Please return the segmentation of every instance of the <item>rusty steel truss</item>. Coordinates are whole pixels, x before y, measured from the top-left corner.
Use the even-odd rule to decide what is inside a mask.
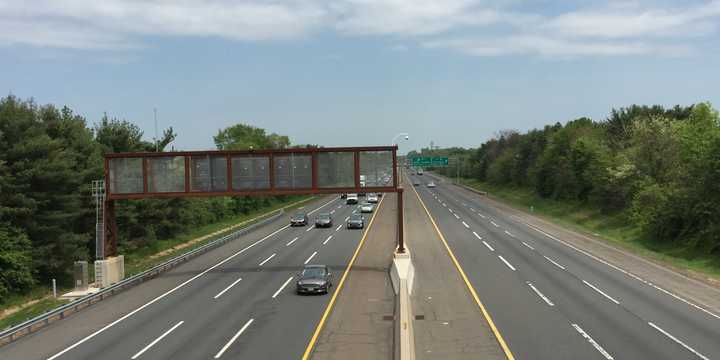
[[[235,150],[119,153],[105,154],[105,167],[104,256],[117,256],[117,225],[115,215],[115,201],[128,199],[229,196],[263,196],[377,192],[398,193],[398,252],[404,252],[403,229],[402,189],[398,187],[397,146],[376,146],[372,147],[295,148],[287,149]],[[376,176],[370,181],[364,181],[361,169],[370,165],[373,159],[363,159],[374,155],[385,160],[380,166],[385,166],[382,177]],[[257,167],[259,174],[252,173],[249,181],[241,172],[249,169],[232,169],[241,161],[248,161]],[[296,157],[303,160],[303,175],[295,175]],[[213,172],[211,162],[218,168],[219,177]]]

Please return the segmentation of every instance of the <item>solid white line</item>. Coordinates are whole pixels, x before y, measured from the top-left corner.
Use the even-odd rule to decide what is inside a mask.
[[[516,271],[515,267],[506,260],[503,256],[499,255],[498,256],[511,270]]]
[[[532,250],[535,250],[534,247],[533,247],[525,242],[523,240],[522,244]]]
[[[452,214],[457,218],[455,219],[460,219],[460,217],[456,214]]]
[[[468,224],[466,222],[462,221],[462,223],[465,227],[469,229],[470,228]]]
[[[276,256],[276,253],[273,253],[273,254],[259,264],[258,266],[262,266],[270,260]]]
[[[291,277],[286,280],[286,281],[272,296],[273,299],[277,297],[280,292],[287,286],[294,277]]]
[[[478,232],[473,231],[474,236],[478,239],[481,240],[482,240],[482,237],[481,236],[476,233]]]
[[[596,291],[597,292],[601,294],[608,299],[615,303],[619,305],[619,301],[618,301],[612,297],[605,293],[601,290],[592,284],[584,280],[582,280],[584,284],[585,284]]]
[[[657,330],[669,338],[682,346],[686,349],[694,354],[700,358],[704,360],[708,360],[710,359],[697,351],[675,337],[658,326],[651,322],[648,322],[649,325]]]
[[[544,258],[559,268],[563,270],[565,270],[565,267],[561,265],[552,259],[546,256],[544,256]]]
[[[49,358],[46,360],[53,360],[89,340],[113,326],[130,317],[147,307],[169,295],[193,281],[227,262],[251,248],[284,230],[290,227],[290,225],[286,225],[248,246],[221,261],[173,288],[118,319],[78,341]]]
[[[499,227],[499,225],[493,221],[491,221],[491,224],[495,226],[495,227]]]
[[[516,237],[511,233],[508,231],[506,230],[503,232],[509,236],[514,237],[512,238]]]
[[[331,234],[323,243],[323,245],[326,245],[330,239],[332,239],[333,236]]]
[[[576,324],[571,324],[576,330],[579,333],[592,345],[608,360],[613,360],[614,358],[594,340],[581,328]]]
[[[153,341],[150,343],[137,353],[130,358],[132,359],[136,359],[153,346],[158,342],[160,341],[170,333],[176,329],[178,327],[184,323],[184,321],[180,321]]]
[[[629,272],[591,254],[568,243],[551,235],[528,223],[523,222],[525,225],[549,238],[554,240],[576,251],[613,269],[618,271],[646,284],[650,285],[648,282],[637,276]],[[664,293],[686,304],[711,316],[717,319],[720,319],[720,315],[714,313],[671,292],[654,285],[651,286]]]
[[[483,240],[484,241],[482,241],[485,246],[491,251],[495,251],[494,250],[488,243]]]
[[[295,237],[295,238],[286,244],[286,246],[290,246],[291,245],[296,241],[300,238],[299,237]]]
[[[223,295],[226,292],[235,285],[243,279],[241,278],[239,278],[236,280],[224,289],[214,296],[214,299],[216,299]]]
[[[307,229],[306,228],[306,232],[308,232],[312,230],[315,226],[313,225],[311,226]]]
[[[554,306],[554,305],[550,299],[548,298],[543,294],[534,286],[529,282],[527,282],[527,283],[536,294],[542,299],[550,306]]]
[[[304,264],[308,264],[311,260],[317,253],[317,251],[315,251],[304,263]]]
[[[220,358],[223,354],[231,345],[247,328],[253,321],[255,320],[251,318],[226,344],[214,357],[216,359]]]
[[[340,226],[339,224],[335,231],[337,232],[338,231],[343,228],[341,227],[343,226],[341,223]]]

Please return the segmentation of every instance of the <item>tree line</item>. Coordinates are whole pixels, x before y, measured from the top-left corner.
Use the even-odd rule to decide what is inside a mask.
[[[498,186],[531,188],[539,197],[585,203],[608,213],[619,214],[629,222],[637,224],[651,241],[692,248],[707,254],[720,255],[720,118],[717,111],[708,102],[693,105],[671,107],[633,105],[625,108],[613,109],[608,117],[600,122],[582,117],[563,124],[558,123],[522,133],[514,130],[505,130],[476,148],[423,149],[407,156],[451,156],[458,159],[459,168],[452,166],[435,170],[453,177],[460,171],[463,176]]]
[[[131,122],[105,116],[92,125],[68,107],[57,108],[53,105],[38,105],[32,100],[23,100],[11,95],[0,99],[0,305],[9,294],[22,294],[36,286],[48,284],[51,278],[56,278],[63,284],[71,284],[72,262],[79,260],[93,260],[95,249],[95,208],[91,193],[91,181],[103,178],[103,153],[116,152],[156,151],[156,142],[143,141],[143,130]],[[275,197],[218,197],[203,199],[151,199],[120,201],[116,203],[120,253],[150,245],[155,240],[172,238],[198,227],[259,209],[279,200]],[[291,146],[287,136],[268,134],[263,129],[241,124],[217,131],[214,141],[218,149],[279,148]],[[161,152],[175,139],[176,133],[170,127],[157,142],[157,147]]]

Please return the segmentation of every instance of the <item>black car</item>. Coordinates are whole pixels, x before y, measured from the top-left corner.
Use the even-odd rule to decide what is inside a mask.
[[[322,227],[331,227],[333,226],[333,222],[332,217],[330,213],[319,213],[315,220],[315,227],[319,228]]]
[[[308,218],[306,214],[304,213],[296,213],[291,217],[290,221],[290,225],[293,226],[306,226],[308,223]]]
[[[364,227],[364,217],[358,214],[354,214],[350,216],[351,217],[347,220],[346,227],[348,229],[363,229]]]
[[[303,271],[299,274],[299,278],[296,283],[297,287],[297,294],[309,294],[318,293],[327,294],[332,285],[332,276],[327,265],[305,265]]]

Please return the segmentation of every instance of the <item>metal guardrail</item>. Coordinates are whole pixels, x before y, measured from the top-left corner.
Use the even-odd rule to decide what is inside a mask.
[[[63,319],[69,315],[123,291],[155,277],[191,259],[207,252],[250,232],[279,218],[284,214],[284,209],[279,209],[274,213],[245,227],[171,259],[113,285],[94,293],[90,294],[5,330],[0,332],[0,347],[8,344],[22,337],[32,333],[56,321]]]

